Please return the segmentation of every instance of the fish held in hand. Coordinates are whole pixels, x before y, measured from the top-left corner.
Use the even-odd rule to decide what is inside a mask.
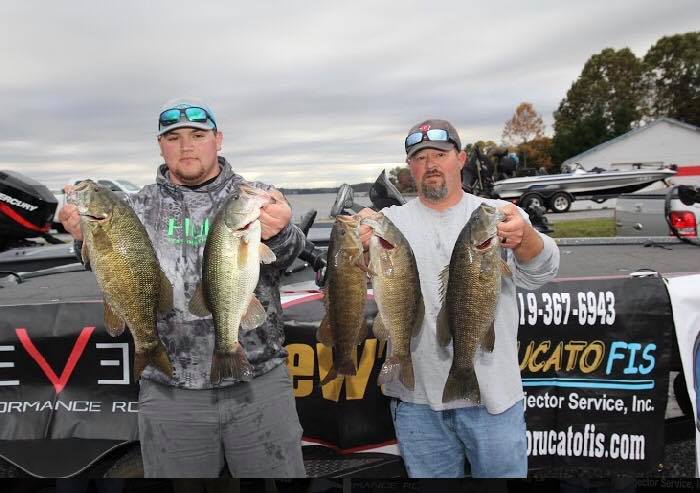
[[[363,248],[359,234],[360,218],[353,216],[338,215],[331,232],[327,258],[327,277],[324,300],[326,314],[317,331],[317,340],[326,346],[335,348],[333,365],[321,382],[321,386],[341,375],[357,375],[356,360],[357,346],[363,342],[367,334],[367,327],[364,314],[367,294],[367,268],[364,262]]]
[[[381,385],[398,379],[407,389],[414,390],[415,380],[410,349],[411,339],[420,329],[424,316],[424,306],[417,266],[413,252],[408,242],[400,231],[382,212],[362,220],[362,224],[370,227],[373,231],[369,244],[369,266],[375,300],[379,309],[372,328],[375,336],[381,340],[389,339],[391,343],[391,352],[383,364],[378,377],[378,384]]]
[[[469,220],[460,233],[454,247],[449,264],[442,273],[444,303],[437,319],[437,333],[439,345],[446,346],[453,342],[453,360],[443,393],[443,403],[463,398],[479,404],[481,396],[474,366],[475,355],[480,347],[489,352],[493,351],[495,343],[494,320],[501,287],[501,274],[510,275],[510,270],[501,257],[501,250],[497,232],[497,224],[505,218],[501,210],[482,203],[472,214]]]
[[[258,282],[261,263],[269,264],[277,260],[274,254],[261,240],[260,208],[275,201],[267,191],[247,185],[240,185],[238,192],[231,195],[216,214],[206,241],[203,257],[202,278],[189,304],[189,309],[193,314],[201,316],[212,315],[215,328],[215,346],[211,368],[210,379],[213,384],[219,384],[225,377],[248,382],[253,378],[253,369],[239,340],[239,330],[252,330],[266,321],[266,311],[254,294]]]
[[[105,326],[111,335],[118,336],[128,325],[134,341],[135,349],[133,374],[135,379],[139,379],[144,368],[150,364],[167,376],[172,377],[173,369],[165,347],[157,335],[157,314],[171,311],[173,303],[172,286],[162,270],[145,228],[129,205],[112,191],[86,179],[73,188],[67,196],[67,202],[76,206],[80,216],[80,225],[84,240],[81,253],[85,263],[90,266],[95,275],[104,297],[104,316]]]

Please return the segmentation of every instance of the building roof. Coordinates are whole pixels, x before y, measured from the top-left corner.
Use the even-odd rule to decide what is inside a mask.
[[[700,133],[700,128],[690,124],[668,117],[662,117],[641,127],[633,129],[626,133],[593,147],[566,160],[562,164],[562,166],[566,164],[574,163],[584,156],[603,149],[615,143],[630,137],[635,134],[640,133],[662,122],[664,122],[684,128],[688,130],[695,131]]]

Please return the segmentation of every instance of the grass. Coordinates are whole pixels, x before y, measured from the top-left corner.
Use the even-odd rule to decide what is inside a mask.
[[[550,225],[555,231],[549,235],[554,238],[600,237],[610,237],[615,236],[615,218],[594,218],[592,219],[564,220],[565,221],[550,222]]]

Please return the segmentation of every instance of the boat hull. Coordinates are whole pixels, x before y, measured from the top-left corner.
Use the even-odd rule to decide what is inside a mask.
[[[573,196],[618,195],[622,193],[630,193],[642,189],[655,182],[669,178],[676,173],[672,170],[607,172],[597,173],[578,173],[506,179],[494,183],[494,192],[504,199],[517,198],[527,193],[538,193],[545,198],[557,192],[566,192]]]

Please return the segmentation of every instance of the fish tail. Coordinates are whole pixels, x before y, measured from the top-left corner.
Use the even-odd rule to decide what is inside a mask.
[[[398,357],[392,355],[387,358],[383,364],[379,373],[377,381],[378,385],[383,385],[388,383],[394,381],[398,380],[401,370],[401,365],[400,361]]]
[[[473,368],[471,369],[458,370],[451,368],[444,388],[442,401],[444,403],[456,400],[465,399],[476,403],[480,403],[480,392],[476,375]]]
[[[143,371],[148,365],[152,365],[168,377],[172,377],[173,373],[173,368],[168,356],[167,350],[161,341],[159,339],[157,343],[153,348],[142,351],[136,351],[134,358],[134,366],[133,370],[134,378],[137,382],[139,380]]]
[[[225,378],[233,378],[240,381],[250,381],[253,377],[253,369],[248,360],[244,348],[237,342],[231,352],[221,352],[215,351],[212,358],[211,375],[211,380],[212,384],[218,384]]]
[[[326,375],[320,382],[321,386],[325,385],[329,382],[337,378],[337,371],[334,366],[331,366],[331,367]]]
[[[410,390],[414,390],[415,384],[414,371],[412,363],[412,359],[409,354],[408,357],[401,359],[400,368],[400,380],[405,387]]]
[[[357,373],[354,361],[351,358],[346,360],[342,360],[338,362],[334,362],[333,365],[324,379],[320,382],[321,386],[322,386],[338,377],[340,375],[349,376],[353,376]]]
[[[355,364],[352,358],[340,361],[337,368],[337,374],[352,376],[356,375],[357,371]]]

